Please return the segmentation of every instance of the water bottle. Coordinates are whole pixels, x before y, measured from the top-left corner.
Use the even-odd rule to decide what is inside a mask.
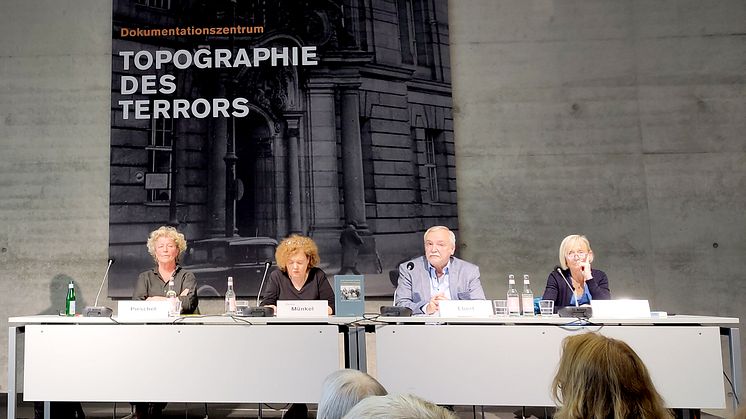
[[[76,297],[75,292],[74,285],[73,281],[70,281],[68,287],[66,298],[65,309],[65,316],[75,316],[76,312]]]
[[[228,280],[227,290],[225,296],[225,314],[232,315],[236,313],[236,295],[234,289],[233,282],[233,278],[229,275]]]
[[[530,287],[529,275],[524,273],[523,286],[523,290],[521,294],[522,310],[522,314],[525,316],[534,316],[534,303],[533,299],[534,297]]]
[[[167,299],[169,303],[169,316],[179,316],[181,311],[177,309],[178,305],[177,306],[178,299],[176,291],[175,291],[173,278],[171,278],[168,285],[168,290],[166,294]]]
[[[520,308],[520,299],[519,294],[516,289],[514,276],[515,275],[511,274],[509,275],[507,296],[508,314],[511,316],[520,316],[521,313]]]

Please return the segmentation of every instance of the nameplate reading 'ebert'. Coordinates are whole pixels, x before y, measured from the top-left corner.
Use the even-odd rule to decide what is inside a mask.
[[[277,300],[277,317],[291,318],[304,317],[328,317],[328,300]]]
[[[439,307],[440,317],[458,318],[465,317],[489,318],[493,313],[492,302],[488,300],[441,300],[439,303]]]
[[[118,302],[117,319],[122,320],[164,319],[169,319],[169,302],[167,301],[146,300],[142,301],[138,300],[123,300]]]

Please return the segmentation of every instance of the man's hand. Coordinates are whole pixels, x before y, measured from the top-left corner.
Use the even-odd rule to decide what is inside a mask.
[[[442,292],[432,297],[429,303],[426,305],[425,310],[426,314],[430,315],[433,314],[439,310],[439,302],[442,300],[448,300],[449,298]]]

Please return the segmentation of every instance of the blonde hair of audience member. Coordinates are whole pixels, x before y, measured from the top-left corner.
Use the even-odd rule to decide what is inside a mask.
[[[287,265],[289,258],[298,252],[304,253],[308,259],[308,270],[319,265],[320,260],[318,248],[314,241],[308,237],[294,234],[282,240],[278,246],[275,253],[275,259],[278,266],[282,272],[287,272]]]
[[[180,252],[176,258],[177,262],[187,249],[187,243],[184,235],[176,230],[176,228],[168,226],[161,226],[161,227],[151,232],[148,238],[146,245],[149,253],[157,263],[155,244],[158,239],[162,237],[166,237],[173,240]]]
[[[446,409],[412,395],[387,395],[385,396],[371,396],[362,400],[356,405],[345,415],[343,419],[375,419],[384,417],[388,419],[456,419],[457,417]]]
[[[673,419],[671,412],[665,408],[663,400],[655,388],[644,364],[635,352],[623,341],[612,339],[596,333],[585,333],[565,338],[558,371],[552,383],[553,396],[560,407],[554,417],[558,419],[632,419]]]
[[[335,372],[326,377],[322,385],[322,393],[318,404],[317,419],[340,419],[354,406],[360,401],[370,396],[382,396],[387,394],[385,388],[375,379],[366,373],[352,369],[342,369]]]
[[[562,240],[559,249],[559,263],[563,270],[567,270],[568,268],[566,257],[569,252],[569,250],[573,248],[579,243],[587,250],[589,260],[587,262],[593,262],[594,255],[592,250],[588,239],[583,235],[569,235]]]

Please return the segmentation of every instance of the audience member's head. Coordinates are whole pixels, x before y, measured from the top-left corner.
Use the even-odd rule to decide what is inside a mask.
[[[387,394],[386,390],[379,382],[369,375],[361,371],[350,369],[345,369],[334,372],[325,378],[322,387],[322,392],[318,407],[317,418],[322,419],[341,419],[354,406],[360,401],[369,396],[382,396]]]
[[[384,417],[390,419],[456,419],[456,416],[447,410],[434,404],[412,395],[388,395],[384,396],[373,396],[366,398],[353,407],[344,417],[344,419],[375,419]]]
[[[567,337],[564,341],[562,354],[558,370],[552,385],[554,397],[560,407],[554,417],[560,419],[606,419],[610,418],[625,419],[631,418],[650,419],[673,418],[671,412],[665,408],[663,400],[654,387],[646,367],[634,351],[624,342],[595,333],[585,333]]]

